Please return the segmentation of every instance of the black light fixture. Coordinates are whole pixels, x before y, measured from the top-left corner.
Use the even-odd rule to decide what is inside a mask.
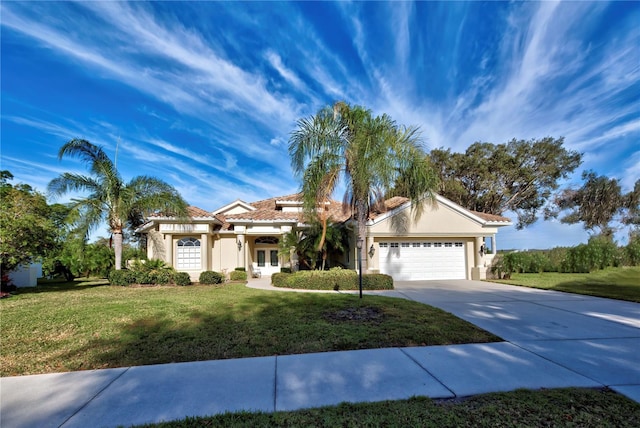
[[[238,239],[237,243],[238,251],[241,251],[242,247],[242,242]]]
[[[359,282],[359,296],[361,300],[362,298],[362,258],[361,260],[362,254],[362,250],[363,242],[362,238],[358,237],[357,242],[358,256],[358,260]]]
[[[368,253],[370,258],[372,258],[373,257],[375,253],[375,249],[373,243],[369,249]]]

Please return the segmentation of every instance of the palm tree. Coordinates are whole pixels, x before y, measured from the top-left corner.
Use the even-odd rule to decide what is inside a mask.
[[[92,175],[88,176],[71,173],[63,173],[48,184],[48,191],[56,197],[71,191],[88,191],[89,195],[83,198],[73,199],[70,205],[71,211],[70,218],[75,219],[76,230],[86,239],[91,231],[106,220],[112,235],[115,253],[115,270],[121,269],[123,234],[124,228],[134,228],[141,223],[142,217],[154,212],[161,211],[167,214],[185,217],[187,204],[173,187],[161,180],[147,176],[137,176],[127,183],[124,182],[114,164],[101,147],[95,145],[84,139],[73,139],[61,146],[58,156],[60,160],[65,156],[81,158],[88,166]]]
[[[358,225],[358,239],[365,239],[367,219],[372,208],[383,208],[385,193],[392,188],[397,178],[402,175],[408,183],[408,196],[412,203],[416,218],[421,214],[422,200],[426,197],[432,199],[437,179],[426,159],[416,128],[399,126],[386,114],[374,117],[371,111],[361,106],[350,106],[342,101],[321,110],[314,116],[298,120],[296,129],[291,135],[289,146],[293,172],[302,180],[302,188],[306,211],[320,211],[342,180],[346,186],[344,201],[350,205]],[[364,261],[362,269],[366,271],[367,260],[361,252],[360,259]]]

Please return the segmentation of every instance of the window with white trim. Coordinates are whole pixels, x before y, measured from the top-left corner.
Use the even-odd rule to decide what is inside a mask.
[[[453,243],[449,242],[446,242],[444,245],[446,246],[444,247],[451,248],[453,247]]]
[[[456,242],[455,245],[455,247],[463,247],[463,243],[461,242]]]
[[[420,243],[416,242],[414,242],[413,244],[412,242],[412,247],[417,248],[421,247],[420,246]]]
[[[262,267],[266,266],[265,261],[266,257],[266,253],[265,250],[257,250],[257,263],[258,267]]]
[[[379,247],[382,248],[388,248],[388,243],[379,243]]]
[[[255,239],[255,244],[261,244],[276,245],[279,243],[279,239],[275,237],[267,236],[262,236],[264,237],[259,237]]]
[[[442,243],[440,242],[436,242],[435,244],[434,242],[434,247],[438,247],[438,248],[442,247]]]
[[[410,244],[406,242],[402,242],[404,243],[401,243],[401,247],[403,248],[407,248],[411,245]]]
[[[180,239],[177,243],[176,260],[176,269],[199,269],[201,266],[201,253],[200,240],[192,237]]]

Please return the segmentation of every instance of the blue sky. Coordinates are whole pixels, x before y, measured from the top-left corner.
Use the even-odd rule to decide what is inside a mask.
[[[292,176],[287,149],[288,139],[297,119],[314,114],[319,108],[338,100],[369,107],[375,114],[389,113],[399,124],[420,126],[426,150],[444,146],[461,153],[475,141],[502,143],[510,140],[565,136],[565,147],[584,153],[584,164],[565,184],[580,184],[579,175],[585,169],[620,179],[626,192],[640,176],[640,2],[298,2],[1,2],[1,168],[10,170],[17,180],[44,191],[49,180],[66,171],[85,173],[83,166],[72,159],[57,161],[57,151],[63,143],[74,137],[89,139],[114,156],[118,144],[117,165],[126,180],[141,173],[156,176],[175,186],[189,203],[211,211],[238,198],[248,201],[297,192],[300,186]],[[522,231],[502,229],[497,239],[500,248],[544,248],[585,242],[588,236],[581,227],[541,221]]]

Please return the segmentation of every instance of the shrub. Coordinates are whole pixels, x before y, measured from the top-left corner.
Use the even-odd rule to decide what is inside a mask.
[[[166,269],[153,272],[151,274],[152,283],[160,285],[167,285],[172,283],[174,279],[175,273],[171,270]]]
[[[247,279],[247,275],[246,271],[235,270],[231,272],[230,273],[230,280],[233,281],[246,281]]]
[[[291,268],[289,267],[281,267],[280,272],[283,273],[292,273]]]
[[[563,261],[567,258],[568,247],[556,247],[545,252],[549,261],[549,264],[547,268],[549,272],[561,272],[561,268]]]
[[[504,255],[502,261],[503,268],[506,273],[521,273],[526,271],[526,267],[529,263],[528,256],[525,252],[512,252]]]
[[[237,271],[246,272],[246,268],[244,267],[237,267],[233,270]]]
[[[300,271],[292,274],[286,273],[277,273],[272,276],[272,285],[276,287],[282,287],[300,289],[325,290],[355,290],[359,289],[359,277],[356,271],[337,268],[333,268],[327,271],[313,270],[315,271]],[[363,274],[363,289],[370,290],[393,289],[393,281],[392,277],[382,274]]]
[[[325,290],[354,289],[354,283],[357,287],[357,273],[352,270],[345,270],[338,268],[334,268],[327,271],[314,270],[312,271],[300,271],[293,274],[287,281],[287,287],[301,289]]]
[[[291,273],[281,272],[280,273],[276,273],[272,274],[271,278],[271,282],[274,287],[281,287],[288,288],[287,282],[289,277],[291,276]]]
[[[176,285],[181,286],[186,286],[191,284],[191,282],[189,274],[185,272],[178,272],[174,274],[173,282],[174,281]]]
[[[619,248],[610,239],[601,237],[594,237],[589,240],[588,244],[581,244],[575,247],[568,249],[566,257],[563,261],[561,268],[562,272],[587,273],[593,270],[601,269],[618,266],[622,263],[622,254]]]
[[[364,274],[362,278],[363,285],[363,289],[370,290],[388,290],[393,289],[393,279],[391,276],[384,274]]]
[[[201,284],[205,284],[209,285],[214,284],[218,284],[223,282],[225,278],[225,275],[221,273],[213,271],[202,271],[199,277],[199,281]]]
[[[129,270],[124,269],[122,270],[112,270],[109,274],[108,278],[111,285],[120,286],[127,286],[136,282],[136,276],[134,272]]]
[[[629,242],[624,251],[625,253],[627,264],[634,266],[640,266],[640,235],[631,236]]]

